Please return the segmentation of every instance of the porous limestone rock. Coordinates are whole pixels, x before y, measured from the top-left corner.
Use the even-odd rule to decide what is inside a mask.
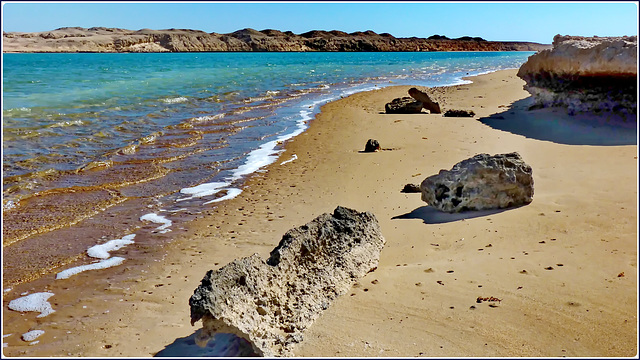
[[[388,114],[405,114],[420,113],[423,107],[423,103],[418,101],[411,97],[403,97],[394,99],[389,103],[385,104],[385,112]]]
[[[469,210],[497,209],[523,205],[531,202],[534,193],[532,171],[531,167],[525,163],[517,152],[503,154],[492,155],[480,154],[457,163],[451,170],[441,170],[438,174],[426,178],[421,184],[422,200],[438,210],[451,213]]]
[[[631,114],[637,113],[637,36],[611,37],[588,37],[555,35],[553,43],[553,48],[539,52],[531,56],[520,68],[517,75],[526,82],[525,89],[532,94],[535,101],[534,108],[541,107],[563,106],[568,108],[569,112],[602,111],[610,111]]]
[[[380,145],[378,141],[374,139],[369,139],[366,144],[365,147],[364,152],[375,152],[379,150],[380,150]]]
[[[401,192],[406,193],[421,193],[421,190],[419,185],[409,183],[405,185],[401,191]]]
[[[441,112],[440,106],[437,102],[433,102],[430,98],[427,93],[421,91],[415,88],[412,88],[408,90],[409,95],[417,101],[421,102],[424,109],[428,110],[431,114],[440,114]]]
[[[375,215],[368,212],[360,212],[342,207],[337,207],[332,214],[323,214],[307,224],[288,231],[266,261],[257,254],[234,261],[217,270],[209,270],[190,299],[191,319],[192,324],[202,319],[204,327],[200,330],[199,341],[204,343],[216,333],[231,333],[250,341],[257,354],[267,356],[289,356],[293,345],[302,341],[302,334],[337,297],[347,292],[359,278],[376,269],[381,250],[385,242]]]

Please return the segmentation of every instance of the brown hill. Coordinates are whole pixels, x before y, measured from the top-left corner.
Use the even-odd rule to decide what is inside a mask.
[[[378,34],[370,30],[348,34],[337,30],[330,31],[314,30],[298,35],[291,32],[268,29],[261,31],[247,28],[226,34],[208,33],[199,30],[181,29],[173,29],[159,30],[143,29],[135,31],[115,28],[93,27],[88,29],[79,27],[65,27],[50,31],[29,33],[13,32],[3,32],[3,52],[12,53],[45,52],[227,52],[266,51],[438,51],[538,51],[551,48],[551,45],[526,42],[507,42],[487,41],[478,37],[465,37],[453,39],[438,35],[427,38],[397,38],[388,33]]]

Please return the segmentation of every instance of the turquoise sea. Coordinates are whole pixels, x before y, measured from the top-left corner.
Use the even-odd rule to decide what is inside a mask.
[[[4,262],[5,284],[18,282],[61,264],[83,252],[90,245],[138,232],[150,221],[161,225],[153,230],[162,235],[176,228],[174,216],[181,219],[240,193],[245,177],[276,160],[282,142],[302,132],[323,103],[357,92],[392,85],[442,86],[463,83],[462,77],[521,66],[533,52],[404,52],[400,53],[188,53],[134,54],[3,54],[3,252],[10,256],[30,250],[34,260],[28,275],[18,260]],[[43,244],[48,251],[38,251]]]

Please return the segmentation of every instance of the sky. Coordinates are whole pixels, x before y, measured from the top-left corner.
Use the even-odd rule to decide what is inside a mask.
[[[556,34],[583,36],[611,36],[638,35],[638,2],[447,2],[289,2],[44,2],[24,2],[2,1],[2,27],[5,32],[36,32],[52,30],[62,27],[111,27],[135,30],[147,28],[156,30],[174,28],[201,30],[206,32],[227,33],[246,28],[291,31],[298,34],[313,30],[338,30],[349,32],[372,30],[377,33],[389,33],[396,37],[427,37],[437,34],[455,38],[463,36],[478,36],[491,41],[526,41],[550,44]]]

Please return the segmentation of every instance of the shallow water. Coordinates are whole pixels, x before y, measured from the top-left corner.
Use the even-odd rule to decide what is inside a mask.
[[[247,176],[276,159],[284,141],[302,132],[323,103],[352,93],[390,85],[440,86],[461,83],[460,77],[520,66],[533,52],[443,52],[437,53],[194,53],[172,54],[3,54],[3,284],[7,286],[68,268],[91,246],[134,233],[145,232],[155,234],[159,241],[169,240],[172,230],[202,209],[238,195]]]

